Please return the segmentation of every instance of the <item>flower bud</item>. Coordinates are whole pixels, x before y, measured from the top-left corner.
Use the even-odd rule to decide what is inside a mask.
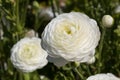
[[[95,57],[93,57],[86,63],[91,64],[95,62]]]
[[[30,37],[30,38],[34,37],[38,37],[38,33],[33,30],[32,28],[30,31],[29,29],[27,33],[26,31],[25,37]]]
[[[80,66],[80,62],[74,62],[76,67],[79,67]]]
[[[102,19],[102,22],[103,26],[109,28],[113,25],[114,21],[113,17],[109,15],[104,15]]]
[[[43,8],[40,10],[39,17],[43,19],[44,17],[44,20],[48,21],[52,19],[53,17],[54,19],[54,15],[52,11],[52,8],[48,7],[44,8]],[[55,12],[55,15],[58,16],[58,14],[59,13]]]
[[[39,9],[40,7],[38,2],[37,1],[33,1],[33,6],[35,9]]]

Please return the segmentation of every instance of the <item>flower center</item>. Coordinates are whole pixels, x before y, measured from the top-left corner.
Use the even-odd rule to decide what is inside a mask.
[[[23,59],[29,59],[33,57],[35,56],[33,55],[35,55],[37,50],[37,46],[33,44],[25,44],[23,47],[21,52],[20,55],[22,58]]]
[[[29,46],[25,46],[23,50],[23,57],[26,58],[30,59],[32,56],[32,52]]]
[[[67,26],[68,27],[64,27],[64,29],[65,33],[70,34],[72,33],[71,29]]]
[[[75,32],[76,28],[74,24],[70,23],[71,22],[63,21],[65,22],[61,22],[58,26],[58,31],[60,31],[60,33],[65,33],[63,34],[71,35]]]

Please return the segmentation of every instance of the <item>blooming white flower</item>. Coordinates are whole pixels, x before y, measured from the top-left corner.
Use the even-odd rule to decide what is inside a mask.
[[[65,13],[58,16],[51,21],[46,27],[42,35],[42,45],[43,47],[49,54],[48,60],[58,66],[61,66],[65,64],[70,61],[83,62],[87,62],[92,58],[93,58],[95,51],[95,49],[98,44],[98,42],[100,38],[100,33],[99,29],[95,20],[91,19],[86,15],[82,13],[76,12],[73,12],[69,13]]]
[[[112,16],[108,15],[104,15],[102,19],[102,23],[104,27],[108,27],[108,28],[112,26],[114,22],[114,20]]]
[[[87,80],[120,80],[120,78],[118,78],[111,73],[106,73],[108,74],[98,74],[88,77]]]
[[[43,50],[40,44],[41,44],[41,39],[34,37],[32,38],[24,38],[20,40],[20,41],[15,44],[11,50],[11,58],[10,56],[11,61],[16,68],[24,72],[31,72],[39,68],[40,68],[44,67],[47,63],[48,62],[46,58],[48,54],[47,53],[45,50]]]

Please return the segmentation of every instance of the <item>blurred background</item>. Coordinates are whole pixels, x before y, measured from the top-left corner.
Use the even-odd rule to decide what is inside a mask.
[[[119,77],[120,77],[120,0],[0,0],[0,80],[25,80],[23,74],[25,73],[20,72],[14,68],[10,60],[10,50],[15,43],[22,38],[27,35],[39,34],[38,35],[40,38],[42,33],[46,25],[54,18],[59,15],[63,13],[68,13],[73,11],[77,12],[81,12],[86,14],[91,18],[95,19],[97,22],[100,29],[101,33],[105,30],[102,24],[102,17],[107,14],[107,15],[111,15],[114,19],[114,23],[112,27],[110,28],[106,28],[106,33],[104,37],[102,52],[101,57],[101,61],[102,62],[98,63],[99,55],[98,53],[99,49],[99,45],[96,49],[96,59],[95,63],[91,64],[87,64],[87,65],[83,63],[79,65],[77,65],[73,62],[68,64],[65,66],[59,68],[50,63],[43,68],[31,73],[29,73],[30,77],[28,80],[81,80],[78,75],[75,71],[74,69],[76,66],[79,67],[80,72],[87,78],[88,76],[93,75],[99,73],[106,73],[110,72],[114,74]],[[100,68],[100,71],[98,71],[98,68]]]

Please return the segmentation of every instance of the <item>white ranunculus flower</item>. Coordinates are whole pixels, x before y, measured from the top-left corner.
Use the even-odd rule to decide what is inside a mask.
[[[88,77],[87,80],[120,80],[120,78],[118,78],[111,73],[106,73],[108,74],[98,74]]]
[[[39,68],[39,69],[45,66],[47,63],[48,62],[46,58],[48,54],[47,53],[46,51],[42,49],[41,44],[41,39],[34,37],[32,38],[24,38],[20,40],[20,41],[15,44],[11,50],[11,61],[16,68],[24,72],[31,72]]]
[[[113,17],[109,15],[104,15],[102,18],[102,22],[103,26],[109,28],[113,25],[114,21]]]
[[[82,63],[83,62],[87,62],[92,58],[93,58],[95,53],[95,49],[98,44],[98,42],[100,39],[100,33],[99,29],[95,20],[91,19],[86,15],[82,13],[76,12],[73,12],[69,13],[65,13],[58,16],[51,21],[46,27],[42,35],[42,46],[49,54],[48,60],[58,66],[61,66],[65,64],[70,61],[72,62],[73,61]]]

